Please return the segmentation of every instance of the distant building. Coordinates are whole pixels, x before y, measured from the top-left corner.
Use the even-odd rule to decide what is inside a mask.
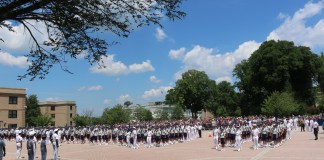
[[[77,108],[75,101],[61,101],[53,102],[48,101],[44,102],[39,102],[38,104],[40,108],[42,114],[45,115],[52,117],[53,121],[52,120],[51,126],[60,127],[69,126],[73,126],[74,124],[72,120],[72,119],[76,114],[76,106]]]
[[[152,113],[153,118],[157,118],[157,117],[162,110],[162,112],[166,112],[170,115],[168,116],[171,116],[173,108],[174,108],[174,105],[168,105],[163,102],[157,101],[159,102],[149,102],[147,106],[145,106],[145,109],[147,109],[151,111]],[[186,118],[190,118],[191,116],[190,110],[186,110],[185,112],[184,110],[184,115]]]
[[[10,128],[25,127],[25,111],[26,93],[26,89],[10,88],[0,88],[0,128]]]

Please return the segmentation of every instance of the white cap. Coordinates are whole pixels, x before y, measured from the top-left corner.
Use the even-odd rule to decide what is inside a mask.
[[[57,128],[53,130],[55,131],[54,132],[58,131],[58,128]]]

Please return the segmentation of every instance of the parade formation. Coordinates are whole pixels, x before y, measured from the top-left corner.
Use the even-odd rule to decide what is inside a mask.
[[[226,148],[232,148],[236,151],[244,150],[241,144],[251,142],[251,148],[245,148],[256,150],[269,147],[274,148],[279,147],[292,138],[292,130],[298,130],[303,131],[314,132],[315,136],[315,140],[318,140],[315,132],[318,128],[317,117],[303,117],[297,116],[285,118],[267,117],[257,117],[221,117],[214,119],[206,120],[202,121],[198,120],[184,120],[153,122],[136,122],[125,124],[88,126],[88,127],[33,128],[1,129],[0,133],[2,146],[5,146],[4,141],[12,142],[13,140],[16,144],[16,158],[20,160],[22,147],[26,142],[28,157],[35,157],[37,150],[40,150],[42,159],[46,159],[47,155],[47,145],[52,145],[53,149],[53,159],[58,159],[58,149],[60,145],[65,144],[115,145],[124,146],[133,149],[158,147],[162,147],[179,143],[183,143],[198,139],[201,135],[201,130],[213,128],[209,135],[213,140],[214,148],[219,151],[225,151]],[[36,143],[40,143],[40,149],[36,148]]]

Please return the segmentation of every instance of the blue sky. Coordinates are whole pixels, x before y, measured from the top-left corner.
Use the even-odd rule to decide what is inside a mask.
[[[117,41],[121,43],[111,47],[108,52],[108,57],[103,59],[108,69],[98,69],[97,65],[91,66],[81,57],[76,60],[69,61],[66,65],[73,74],[62,71],[59,66],[54,67],[44,81],[36,78],[33,82],[26,79],[20,81],[16,80],[18,75],[25,73],[28,63],[23,55],[29,52],[28,46],[32,43],[21,26],[15,26],[16,33],[12,33],[0,28],[0,36],[5,39],[5,43],[0,42],[0,87],[27,88],[27,94],[37,94],[39,101],[49,101],[72,100],[76,101],[79,113],[88,108],[95,110],[95,115],[100,115],[103,109],[119,103],[123,104],[127,100],[137,104],[145,105],[149,102],[163,100],[167,90],[173,87],[177,79],[181,77],[181,74],[189,69],[195,69],[205,71],[211,79],[218,81],[226,80],[233,83],[232,71],[235,65],[244,59],[248,58],[259,46],[263,42],[269,39],[294,41],[298,45],[309,46],[315,54],[324,51],[324,1],[288,0],[243,0],[188,0],[183,2],[182,9],[188,14],[184,19],[171,22],[166,18],[162,21],[163,29],[153,25],[137,29],[127,38],[119,38],[108,33],[97,34],[108,41]],[[37,34],[38,39],[44,39],[44,34]],[[37,23],[36,26],[41,29],[44,25]]]

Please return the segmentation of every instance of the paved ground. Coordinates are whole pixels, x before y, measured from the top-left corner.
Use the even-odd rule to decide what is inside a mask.
[[[140,148],[136,150],[120,146],[114,145],[101,146],[86,144],[63,144],[59,149],[59,154],[62,160],[107,160],[105,159],[114,160],[189,160],[214,160],[218,159],[233,160],[296,160],[324,160],[324,133],[322,129],[320,129],[319,140],[315,141],[313,133],[307,132],[301,132],[297,131],[293,132],[292,139],[288,141],[283,145],[278,148],[262,148],[258,150],[254,150],[250,149],[252,144],[250,142],[243,144],[243,148],[240,152],[236,151],[232,148],[228,148],[224,151],[220,152],[212,148],[212,138],[208,136],[208,131],[203,131],[203,138],[185,143],[181,143],[164,147],[154,148]],[[7,156],[3,159],[6,160],[15,159],[15,154],[16,148],[13,142],[7,142]],[[48,158],[52,158],[52,147],[48,144]],[[25,149],[26,143],[23,143],[24,147],[22,153],[24,157],[25,160],[27,156],[26,147]],[[37,151],[36,155],[39,155],[39,145]]]

